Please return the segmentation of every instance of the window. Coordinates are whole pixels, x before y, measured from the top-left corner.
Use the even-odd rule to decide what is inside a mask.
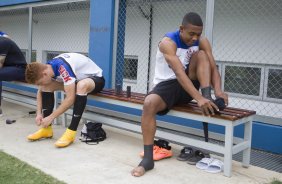
[[[37,58],[36,60],[37,57],[37,53],[36,50],[33,50],[32,53],[31,58],[31,62],[36,62]],[[28,50],[21,50],[23,54],[27,61],[27,58]]]
[[[65,52],[47,52],[46,55],[46,61],[51,60],[55,57]]]
[[[267,96],[267,97],[271,98],[282,99],[282,87],[281,83],[282,79],[282,69],[269,69],[268,76]]]
[[[65,51],[46,51],[46,60],[44,61],[48,62],[46,61],[51,60],[55,57],[63,53],[68,53]],[[88,54],[86,53],[79,53],[81,54],[82,54],[88,57]],[[78,53],[80,52],[76,52]]]
[[[133,80],[137,80],[138,61],[138,57],[136,56],[125,56],[124,60],[124,64],[123,75],[124,79]]]
[[[225,77],[224,90],[228,92],[242,94],[248,95],[259,96],[260,94],[261,73],[261,68],[252,67],[240,66],[230,66],[226,65],[225,70]]]

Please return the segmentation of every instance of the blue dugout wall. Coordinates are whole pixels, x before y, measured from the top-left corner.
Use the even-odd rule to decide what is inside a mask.
[[[112,88],[112,68],[114,33],[115,0],[91,0],[90,11],[90,25],[89,56],[103,69],[103,73],[107,82],[106,83],[106,88]],[[282,127],[273,125],[266,124],[262,122],[254,122],[253,126],[252,147],[258,149],[275,153],[282,154]],[[88,104],[103,108],[122,112],[137,115],[141,115],[141,111],[139,110],[127,108],[116,105],[115,106],[91,100]],[[170,116],[165,116],[161,117],[158,117],[158,119],[167,121],[176,124],[188,126],[201,129],[201,123],[187,120]],[[0,3],[0,7],[19,4],[39,2],[44,0],[2,0]],[[124,40],[125,24],[125,16],[123,17],[119,17],[118,32],[118,39]],[[3,82],[3,85],[9,87],[24,91],[35,92],[35,90],[28,87],[20,87],[14,84]],[[218,133],[224,133],[224,128],[219,126],[210,125],[208,130]],[[235,130],[234,134],[239,137],[243,137],[243,126],[238,126]],[[117,48],[117,52],[123,52],[123,43]],[[117,58],[117,62],[123,62],[123,58]],[[116,76],[117,80],[119,80],[120,76]],[[121,0],[120,3],[125,3],[125,1]]]

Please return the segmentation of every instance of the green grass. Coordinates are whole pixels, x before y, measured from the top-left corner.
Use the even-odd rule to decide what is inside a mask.
[[[273,184],[282,184],[282,182],[276,179],[275,179],[270,183]]]
[[[0,150],[0,184],[62,184],[65,182],[62,182],[50,176],[35,168],[24,162],[23,162],[16,158],[5,153]]]

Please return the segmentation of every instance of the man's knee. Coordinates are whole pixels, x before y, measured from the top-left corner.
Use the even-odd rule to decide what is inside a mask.
[[[89,84],[85,81],[83,80],[78,82],[76,87],[77,89],[77,93],[87,93],[89,86]]]
[[[197,60],[202,61],[208,61],[208,58],[206,52],[202,50],[199,50],[196,54],[195,52],[197,59]]]
[[[159,97],[149,95],[149,96],[146,97],[144,101],[143,109],[143,113],[146,113],[155,114],[159,111],[161,107],[160,107],[162,103],[158,98]]]

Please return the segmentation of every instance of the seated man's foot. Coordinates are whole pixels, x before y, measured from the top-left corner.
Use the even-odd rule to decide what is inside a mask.
[[[222,111],[226,108],[226,106],[223,98],[215,98],[217,99],[213,101],[217,106],[221,112]]]
[[[146,171],[145,171],[144,167],[140,166],[139,166],[135,168],[131,171],[132,176],[139,177],[144,175]]]
[[[153,159],[143,158],[143,159],[138,166],[131,171],[132,176],[139,177],[144,175],[146,171],[148,171],[154,168],[154,163]]]
[[[46,128],[42,128],[40,129],[36,132],[32,134],[28,135],[27,139],[31,141],[35,141],[43,138],[52,138],[53,134],[53,131],[51,126],[50,126]]]
[[[76,135],[76,131],[75,131],[68,129],[67,129],[60,139],[57,142],[56,140],[55,146],[59,148],[67,147],[68,146],[72,143],[74,142]]]

